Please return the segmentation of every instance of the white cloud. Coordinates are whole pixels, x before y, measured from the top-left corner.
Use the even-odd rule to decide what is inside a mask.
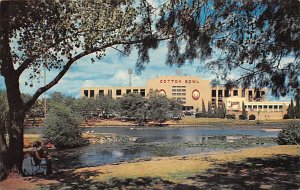
[[[82,87],[92,87],[96,85],[94,81],[90,80],[86,80],[84,81],[83,82]]]

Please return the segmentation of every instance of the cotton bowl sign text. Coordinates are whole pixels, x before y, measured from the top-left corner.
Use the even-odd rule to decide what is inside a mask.
[[[195,84],[200,82],[197,80],[177,80],[171,79],[173,80],[160,80],[160,83],[171,83],[174,84],[172,83],[177,84]]]

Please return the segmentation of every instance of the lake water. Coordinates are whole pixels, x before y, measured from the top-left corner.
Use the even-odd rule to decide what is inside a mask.
[[[68,169],[78,167],[94,166],[133,160],[138,159],[146,159],[151,157],[185,155],[209,152],[212,151],[224,150],[224,148],[205,147],[197,146],[187,146],[191,143],[197,144],[210,140],[225,141],[233,138],[238,138],[242,136],[259,137],[276,137],[278,132],[272,131],[265,132],[259,129],[205,129],[193,127],[179,128],[144,127],[146,128],[134,127],[135,128],[126,127],[95,127],[93,128],[85,128],[83,132],[106,133],[114,133],[120,135],[124,135],[138,138],[138,142],[121,142],[102,144],[98,144],[74,149],[54,151],[52,155],[55,167],[62,169]],[[26,129],[24,133],[40,133],[42,129]]]

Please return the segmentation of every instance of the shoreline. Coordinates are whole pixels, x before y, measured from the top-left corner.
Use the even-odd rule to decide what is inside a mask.
[[[233,127],[237,126],[244,127],[250,126],[255,127],[259,127],[263,126],[268,127],[272,126],[274,128],[282,128],[287,124],[293,122],[300,122],[300,119],[270,120],[240,120],[236,119],[234,120],[230,119],[210,118],[204,118],[186,117],[181,120],[169,120],[161,124],[157,123],[146,123],[141,127]],[[118,127],[122,126],[127,127],[138,127],[139,125],[131,121],[122,121],[114,119],[109,119],[93,118],[86,121],[82,122],[81,127],[85,128],[96,127],[94,126],[101,127]],[[32,124],[30,118],[26,123],[25,128],[38,128],[44,126],[43,122],[44,118],[39,118],[37,123]]]
[[[11,190],[28,189],[55,189],[65,188],[72,189],[87,189],[95,187],[99,189],[108,189],[116,187],[123,187],[123,189],[163,189],[180,186],[187,187],[196,187],[204,189],[209,189],[209,179],[219,180],[217,184],[220,188],[225,187],[219,185],[242,185],[237,189],[254,188],[263,189],[267,183],[269,187],[285,187],[282,189],[289,189],[293,184],[294,189],[298,189],[300,185],[298,181],[299,177],[297,169],[299,165],[300,145],[284,145],[280,146],[245,148],[240,150],[228,151],[220,151],[183,156],[161,157],[154,157],[148,160],[138,160],[134,162],[125,162],[92,167],[87,167],[62,171],[54,175],[52,179],[46,179],[42,177],[17,178],[13,176],[0,183],[0,189],[6,190],[6,187]],[[20,184],[19,188],[15,186],[16,182]],[[250,180],[256,183],[246,183]],[[261,177],[261,172],[265,173]]]

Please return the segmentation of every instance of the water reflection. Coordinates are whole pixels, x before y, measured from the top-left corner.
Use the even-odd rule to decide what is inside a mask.
[[[124,142],[96,145],[90,145],[90,146],[66,150],[60,150],[52,152],[52,155],[54,159],[54,164],[58,168],[62,169],[80,167],[94,166],[125,161],[131,161],[136,159],[153,157],[164,156],[186,155],[219,150],[224,150],[224,147],[222,148],[199,146],[199,144],[209,141],[227,142],[231,142],[235,140],[246,136],[259,137],[276,137],[278,132],[264,132],[260,130],[243,130],[225,129],[225,130],[190,128],[143,128],[131,129],[127,127],[96,127],[84,130],[92,130],[96,133],[115,133],[119,135],[124,135],[138,138],[137,142]],[[25,132],[30,133],[28,129]]]

